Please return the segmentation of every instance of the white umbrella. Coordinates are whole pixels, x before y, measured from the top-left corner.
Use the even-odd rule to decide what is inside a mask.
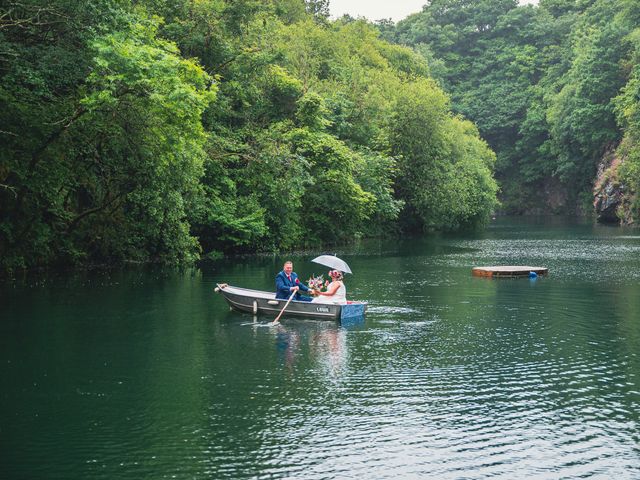
[[[350,268],[345,261],[333,255],[322,255],[315,258],[310,261],[347,273],[352,273]]]

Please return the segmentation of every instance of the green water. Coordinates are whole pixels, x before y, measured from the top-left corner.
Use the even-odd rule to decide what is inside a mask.
[[[382,242],[373,241],[337,250],[355,272],[346,278],[349,299],[366,299],[370,306],[365,323],[345,327],[333,322],[285,319],[280,327],[268,327],[268,319],[230,312],[221,297],[212,293],[216,282],[268,290],[285,257],[248,257],[183,272],[130,271],[105,274],[55,275],[1,285],[0,358],[0,479],[283,478],[508,478],[640,478],[640,231],[553,220],[500,219],[480,234]],[[496,264],[546,266],[551,270],[548,277],[493,280],[470,276],[472,266]],[[308,262],[321,251],[292,257],[301,279],[325,270]]]

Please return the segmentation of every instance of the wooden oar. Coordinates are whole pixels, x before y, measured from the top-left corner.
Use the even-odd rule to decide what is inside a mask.
[[[279,314],[276,318],[272,323],[274,325],[278,324],[280,318],[291,301],[297,292],[297,290],[294,290],[283,308]]]

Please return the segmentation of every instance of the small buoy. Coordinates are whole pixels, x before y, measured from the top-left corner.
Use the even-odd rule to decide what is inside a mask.
[[[214,290],[215,293],[219,293],[220,292],[220,288],[219,287],[215,287]]]
[[[530,271],[529,274],[529,278],[534,279],[538,277],[536,276],[538,276],[536,272],[532,271]]]
[[[258,311],[258,309],[257,300],[254,300],[253,303],[253,314],[256,315]]]
[[[278,301],[274,300],[269,300],[267,303],[270,305],[278,305],[279,303]]]

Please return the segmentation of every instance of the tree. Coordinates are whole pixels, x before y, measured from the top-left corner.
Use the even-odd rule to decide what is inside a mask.
[[[307,13],[308,13],[317,20],[322,21],[326,21],[329,17],[330,13],[329,6],[329,0],[304,0],[305,5]]]
[[[495,156],[479,138],[477,130],[469,123],[449,116],[447,96],[431,82],[423,80],[407,85],[399,96],[394,118],[392,142],[394,154],[401,158],[397,186],[400,197],[405,201],[405,228],[411,230],[434,229],[455,229],[463,227],[470,227],[484,223],[496,205],[495,197],[497,186],[490,173]]]
[[[155,24],[143,18],[132,18],[131,26],[119,32],[99,36],[87,42],[89,50],[80,57],[91,70],[81,85],[76,79],[68,85],[69,89],[59,111],[20,90],[34,79],[16,67],[5,75],[13,79],[13,91],[5,89],[1,92],[10,109],[25,112],[16,121],[31,121],[28,131],[33,141],[8,146],[13,156],[7,167],[9,181],[16,194],[3,204],[2,242],[13,265],[28,265],[60,260],[101,261],[108,258],[123,259],[177,261],[195,257],[199,248],[189,233],[186,212],[192,202],[197,202],[197,184],[202,171],[203,145],[206,138],[200,122],[201,113],[214,96],[206,75],[195,63],[181,59],[174,45],[156,38]],[[46,112],[40,118],[33,118],[20,104],[30,99]],[[41,84],[46,95],[53,93],[55,73]],[[69,70],[74,71],[71,53],[63,45]],[[22,44],[24,51],[37,50],[41,45],[30,48]]]
[[[616,2],[596,1],[584,14],[574,30],[573,58],[571,67],[562,79],[563,87],[554,98],[548,112],[552,150],[557,160],[556,175],[566,183],[573,183],[575,192],[590,195],[592,183],[595,176],[597,163],[607,147],[620,140],[620,133],[616,124],[612,100],[624,84],[624,77],[620,63],[627,49],[622,39],[629,32],[618,23],[609,21],[617,12]]]

